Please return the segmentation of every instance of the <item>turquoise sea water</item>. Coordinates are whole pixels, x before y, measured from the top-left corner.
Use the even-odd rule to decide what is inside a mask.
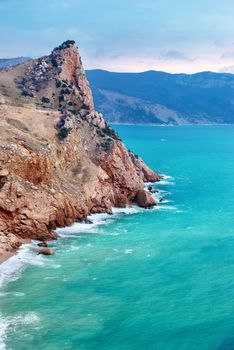
[[[62,238],[52,244],[56,250],[56,255],[49,257],[36,256],[31,247],[22,248],[18,256],[1,266],[0,313],[0,349],[25,350],[31,349],[132,350],[139,349],[154,350],[234,350],[234,188],[233,184],[234,172],[233,152],[234,148],[234,126],[185,126],[181,127],[119,126],[114,126],[130,149],[141,155],[152,168],[172,177],[155,186],[162,191],[159,195],[166,199],[156,210],[127,209],[125,213],[116,212],[113,216],[93,216],[93,225],[76,225],[69,229],[59,230]]]

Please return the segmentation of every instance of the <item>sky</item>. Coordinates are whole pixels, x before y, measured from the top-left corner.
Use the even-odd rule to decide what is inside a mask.
[[[75,40],[80,50],[85,69],[103,69],[121,72],[136,72],[150,70],[157,70],[175,73],[194,73],[200,71],[234,72],[234,0],[0,0],[0,57],[4,58],[20,56],[37,57],[48,54],[56,46],[68,39]]]

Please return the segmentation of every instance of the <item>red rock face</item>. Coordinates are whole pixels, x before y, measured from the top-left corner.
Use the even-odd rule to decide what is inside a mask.
[[[80,98],[81,94],[83,96],[83,100],[81,99],[84,104],[88,107],[89,112],[94,112],[94,105],[91,90],[82,65],[81,60],[78,49],[75,44],[74,44],[67,48],[59,51],[58,55],[60,60],[62,61],[61,68],[61,73],[59,74],[60,80],[66,80],[72,83],[75,91],[75,99]],[[54,54],[57,51],[53,51]]]
[[[11,70],[11,74],[17,76],[16,84],[19,92],[19,100],[23,101],[24,107],[10,105],[9,99],[6,105],[0,107],[0,237],[14,235],[20,238],[51,239],[56,237],[54,230],[58,227],[70,225],[76,220],[86,217],[89,213],[104,212],[111,212],[112,207],[135,203],[147,208],[155,204],[151,195],[143,190],[145,181],[155,182],[161,178],[146,166],[142,160],[127,150],[114,131],[107,126],[101,114],[94,111],[93,100],[89,85],[82,66],[80,56],[75,44],[71,42],[66,42],[54,50],[51,55],[32,62],[23,71],[23,75],[19,78],[19,67]],[[24,87],[20,82],[24,81]],[[61,98],[63,92],[65,97]]]

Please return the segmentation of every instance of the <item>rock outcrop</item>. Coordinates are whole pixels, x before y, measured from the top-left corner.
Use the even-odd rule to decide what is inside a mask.
[[[53,255],[54,254],[54,250],[50,248],[41,248],[38,252],[38,254],[47,255]]]
[[[135,203],[145,207],[153,205],[153,200],[149,193],[145,193],[143,189],[145,181],[156,182],[161,177],[148,168],[141,159],[125,148],[115,131],[107,125],[102,115],[94,110],[92,94],[82,66],[80,55],[73,41],[67,41],[54,50],[50,55],[7,70],[0,71],[0,223],[1,237],[31,238],[44,240],[56,238],[55,228],[72,224],[76,220],[83,220],[89,213],[110,212],[112,207]]]
[[[151,196],[149,192],[147,192],[144,190],[139,190],[136,195],[135,200],[137,204],[141,207],[145,208],[149,208],[155,205],[156,203],[156,202],[152,196]]]

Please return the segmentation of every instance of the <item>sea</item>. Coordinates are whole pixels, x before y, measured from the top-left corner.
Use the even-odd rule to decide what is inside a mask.
[[[36,242],[23,246],[16,255],[0,266],[0,349],[13,350],[142,350],[234,350],[234,137],[234,125],[149,126],[137,125],[113,125],[128,148],[143,158],[150,167],[164,176],[162,181],[152,186],[159,191],[154,195],[161,202],[153,209],[141,209],[135,206],[124,208],[113,208],[113,215],[103,214],[92,215],[90,224],[77,223],[70,227],[58,229],[59,239],[49,245],[55,249],[55,255],[46,257],[36,254]]]

